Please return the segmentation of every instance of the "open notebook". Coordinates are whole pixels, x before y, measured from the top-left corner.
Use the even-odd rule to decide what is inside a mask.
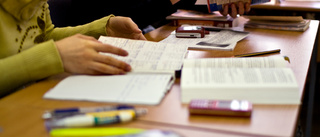
[[[107,37],[101,36],[99,40],[106,43],[123,48],[129,52],[129,56],[125,57],[110,55],[120,60],[122,60],[128,63],[132,66],[133,71],[125,75],[102,75],[98,76],[82,75],[74,75],[67,77],[46,93],[45,93],[44,98],[49,99],[76,100],[90,101],[107,102],[133,104],[139,104],[154,105],[159,104],[166,93],[171,87],[175,79],[175,71],[181,70],[182,64],[187,52],[187,46],[185,45],[161,43],[146,41],[117,38]],[[102,53],[101,54],[109,55],[110,54]]]

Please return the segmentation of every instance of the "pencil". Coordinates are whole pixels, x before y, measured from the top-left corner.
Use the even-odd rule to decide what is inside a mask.
[[[244,54],[235,55],[234,57],[248,57],[262,55],[274,53],[279,53],[280,51],[280,49],[276,49],[274,50],[264,51],[260,52],[256,52]]]

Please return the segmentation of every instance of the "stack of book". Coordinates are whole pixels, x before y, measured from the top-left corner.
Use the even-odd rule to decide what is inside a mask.
[[[257,28],[270,29],[279,30],[298,31],[304,31],[309,27],[310,21],[311,20],[305,19],[304,19],[300,16],[247,16],[244,18],[248,18],[249,20],[245,25],[245,27],[250,28]]]
[[[179,9],[178,11],[166,17],[167,20],[172,20],[174,25],[178,26],[187,24],[190,25],[210,26],[223,27],[232,27],[233,20],[234,19],[229,16],[224,16],[219,13],[220,12],[207,13],[196,11],[191,10],[187,10]]]

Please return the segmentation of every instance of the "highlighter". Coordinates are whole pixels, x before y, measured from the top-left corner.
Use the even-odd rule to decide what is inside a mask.
[[[116,136],[125,135],[138,134],[145,131],[146,130],[135,128],[123,128],[113,127],[105,128],[107,127],[102,127],[100,128],[97,127],[93,128],[62,128],[52,129],[50,132],[50,136],[53,137],[80,137],[78,136],[84,137],[103,136]]]

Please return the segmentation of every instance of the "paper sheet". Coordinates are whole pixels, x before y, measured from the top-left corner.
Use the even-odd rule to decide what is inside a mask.
[[[190,49],[198,49],[217,50],[223,50],[232,51],[235,47],[237,43],[237,42],[243,39],[248,36],[249,32],[244,32],[227,30],[223,30],[219,32],[216,32],[212,31],[207,36],[206,34],[204,38],[176,38],[175,33],[175,31],[170,34],[167,38],[159,42],[164,43],[171,43],[183,45],[188,45],[189,50]]]

